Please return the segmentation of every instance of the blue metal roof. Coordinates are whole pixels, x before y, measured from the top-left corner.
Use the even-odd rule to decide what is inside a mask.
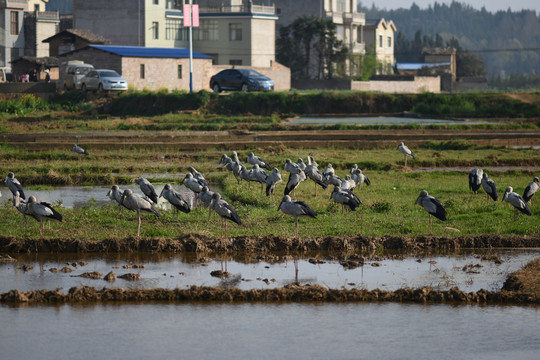
[[[442,66],[449,66],[452,64],[449,62],[445,62],[441,63],[397,63],[395,67],[399,70],[419,70],[425,67],[430,68]]]
[[[189,58],[189,50],[184,48],[167,48],[149,47],[129,46],[107,45],[89,45],[89,47],[121,56],[130,57],[140,57],[163,58]],[[213,57],[208,55],[193,51],[193,58],[208,59],[212,59]]]

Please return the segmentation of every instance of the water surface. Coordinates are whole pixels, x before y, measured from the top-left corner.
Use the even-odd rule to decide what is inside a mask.
[[[5,326],[0,326],[0,351],[3,359],[80,359],[84,358],[105,359],[505,359],[537,359],[540,352],[539,307],[422,305],[361,303],[349,304],[222,304],[218,305],[153,303],[149,304],[136,304],[80,306],[62,305],[58,306],[14,307],[0,305],[0,319]]]

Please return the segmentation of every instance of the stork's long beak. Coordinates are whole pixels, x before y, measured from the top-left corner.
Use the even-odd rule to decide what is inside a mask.
[[[278,212],[280,210],[283,203],[283,200],[282,200],[279,205],[277,209]]]
[[[503,196],[502,202],[503,201],[505,201],[506,200],[508,196],[508,192],[505,192]]]
[[[125,194],[122,194],[121,201],[119,202],[123,204],[123,202],[126,196]]]
[[[112,193],[112,189],[110,189],[107,194],[106,196],[110,197]]]
[[[161,198],[163,193],[165,189],[164,187],[160,193],[159,198]]]

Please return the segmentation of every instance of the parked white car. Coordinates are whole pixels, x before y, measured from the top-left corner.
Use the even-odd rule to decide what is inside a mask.
[[[107,91],[124,91],[128,89],[128,85],[127,81],[122,78],[116,71],[107,69],[97,69],[89,72],[86,76],[82,78],[81,83],[81,89],[83,92],[92,91],[96,91],[100,92]]]

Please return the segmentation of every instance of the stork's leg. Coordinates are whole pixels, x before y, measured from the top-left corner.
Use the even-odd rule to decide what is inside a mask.
[[[515,207],[514,210],[514,219],[515,221],[518,217],[519,213],[517,209]]]
[[[429,214],[429,223],[430,231],[430,235],[432,235],[432,225],[431,214]]]
[[[317,197],[317,183],[315,183],[315,197]]]
[[[225,219],[224,221],[225,225],[225,237],[228,238],[228,223]]]
[[[404,158],[404,166],[406,169],[407,165],[407,155],[405,155]]]
[[[212,210],[210,206],[209,207],[209,215],[208,222],[210,222],[211,218],[211,210]]]
[[[298,217],[296,217],[295,230],[295,237],[298,238]]]
[[[141,219],[140,211],[137,211],[138,219],[138,229],[137,238],[141,237],[140,236]]]
[[[264,185],[265,184],[261,183],[261,196],[265,195],[264,194]]]
[[[298,261],[296,257],[294,257],[293,260],[295,271],[295,282],[298,283],[298,274],[299,270],[298,265]]]

